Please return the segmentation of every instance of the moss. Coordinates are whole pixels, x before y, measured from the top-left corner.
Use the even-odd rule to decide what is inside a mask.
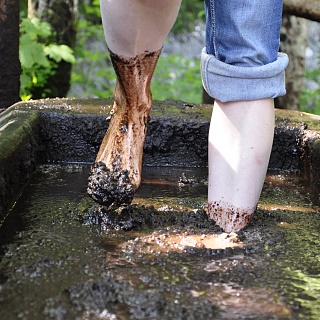
[[[293,127],[301,128],[316,131],[314,132],[320,133],[320,116],[315,115],[303,112],[296,111],[292,110],[287,110],[277,109],[276,112],[276,125],[280,125],[284,124],[289,125]]]
[[[113,104],[113,99],[83,99],[71,98],[73,99],[65,98],[56,98],[54,99],[44,99],[27,101],[19,102],[11,107],[15,110],[26,110],[26,109],[44,112],[72,113],[77,114],[109,114]]]
[[[190,104],[182,101],[174,100],[165,100],[163,101],[154,101],[151,113],[151,116],[158,116],[177,117],[189,119],[193,118],[193,119],[209,121],[211,117],[212,109],[212,105],[208,105]]]
[[[23,110],[27,109],[36,110],[44,112],[52,112],[69,113],[71,112],[77,114],[106,114],[108,115],[113,105],[113,98],[105,99],[101,99],[63,98],[56,98],[54,99],[44,99],[17,103],[12,107],[16,110]],[[151,116],[162,117],[176,117],[190,119],[190,118],[209,121],[211,116],[212,109],[212,105],[205,105],[189,104],[185,102],[176,100],[165,100],[163,101],[153,101]]]
[[[55,112],[68,113],[72,112],[76,114],[109,114],[110,111],[113,105],[113,98],[106,99],[94,98],[90,98],[86,99],[82,98],[57,98],[53,99],[44,99],[17,103],[12,107],[16,110],[24,110],[28,109],[49,112],[54,110]],[[160,117],[179,117],[188,119],[192,118],[209,121],[211,117],[212,109],[212,105],[190,104],[183,101],[169,99],[162,101],[153,101],[151,116]],[[289,126],[297,128],[301,128],[316,131],[314,132],[320,133],[320,116],[292,110],[288,110],[276,109],[276,126]]]
[[[18,195],[22,187],[28,180],[32,174],[38,161],[38,153],[39,146],[38,142],[39,120],[38,112],[18,111],[13,111],[10,109],[2,114],[0,121],[0,219],[1,219],[6,210]]]
[[[38,125],[39,121],[39,116],[37,112],[33,112],[13,111],[5,120],[7,121],[0,122],[0,161],[9,157],[18,149],[20,145],[24,142],[26,135],[33,135],[33,129]]]

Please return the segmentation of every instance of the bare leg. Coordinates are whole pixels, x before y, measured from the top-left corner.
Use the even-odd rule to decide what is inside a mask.
[[[106,39],[110,52],[111,59],[117,76],[117,82],[114,92],[115,101],[109,128],[103,140],[89,179],[88,188],[89,195],[96,201],[107,206],[111,205],[118,206],[131,203],[135,190],[140,186],[143,148],[146,132],[146,126],[152,103],[152,98],[150,88],[150,82],[164,42],[176,18],[182,0],[101,0],[102,17]]]
[[[213,219],[227,232],[233,232],[242,229],[250,220],[256,208],[264,182],[272,146],[274,130],[274,109],[273,98],[254,101],[221,102],[216,100],[213,110],[209,135],[209,175],[208,198],[208,216]]]
[[[180,7],[181,0],[101,0],[101,8],[102,18],[105,34],[106,41],[110,50],[118,55],[126,57],[133,57],[146,51],[152,52],[161,49],[168,34],[174,23]]]

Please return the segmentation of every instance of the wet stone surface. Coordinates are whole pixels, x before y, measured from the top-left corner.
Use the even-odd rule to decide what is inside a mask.
[[[40,167],[0,229],[0,319],[229,319],[320,319],[319,250],[320,211],[312,202],[301,178],[297,175],[276,173],[267,177],[258,210],[247,228],[236,235],[226,236],[206,215],[206,169],[169,168],[144,168],[142,184],[130,206],[124,206],[112,211],[95,203],[86,195],[86,182],[90,168],[82,165],[45,165]]]

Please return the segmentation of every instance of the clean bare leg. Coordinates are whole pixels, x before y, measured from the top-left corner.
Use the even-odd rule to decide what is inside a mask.
[[[109,49],[118,55],[126,57],[133,57],[146,51],[151,52],[157,51],[162,48],[165,40],[175,21],[181,4],[181,0],[160,0],[156,1],[152,0],[101,0],[101,7],[102,19],[106,41]]]
[[[216,100],[214,105],[209,134],[209,163],[208,198],[208,215],[217,222],[217,224],[227,232],[235,232],[245,227],[252,217],[258,202],[264,182],[272,146],[274,131],[274,106],[273,99],[264,99],[253,101],[220,102]]]
[[[143,148],[146,132],[146,126],[152,103],[152,97],[150,89],[150,82],[164,42],[175,20],[182,0],[163,0],[159,1],[147,0],[101,0],[101,6],[102,18],[107,44],[110,51],[110,55],[117,77],[117,81],[114,93],[114,105],[109,128],[103,140],[88,182],[88,194],[96,201],[107,206],[118,206],[131,203],[134,193],[141,183],[141,173]]]

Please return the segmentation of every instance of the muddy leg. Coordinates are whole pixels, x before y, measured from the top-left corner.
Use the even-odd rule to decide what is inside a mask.
[[[117,206],[130,203],[136,189],[140,186],[143,147],[146,131],[146,126],[151,106],[150,82],[163,44],[177,16],[181,0],[163,0],[159,1],[145,0],[101,0],[101,11],[106,40],[117,77],[117,83],[114,92],[114,107],[108,131],[103,140],[89,179],[88,192],[93,199],[106,206],[113,205]]]
[[[141,178],[143,147],[146,134],[146,126],[151,107],[152,99],[150,88],[150,83],[160,52],[160,51],[144,53],[132,58],[126,58],[110,52],[111,59],[117,76],[117,83],[114,92],[114,96],[115,100],[109,128],[103,140],[94,165],[93,165],[88,185],[88,193],[94,200],[104,205],[108,206],[112,204],[117,206],[131,203],[134,193],[140,184]]]

